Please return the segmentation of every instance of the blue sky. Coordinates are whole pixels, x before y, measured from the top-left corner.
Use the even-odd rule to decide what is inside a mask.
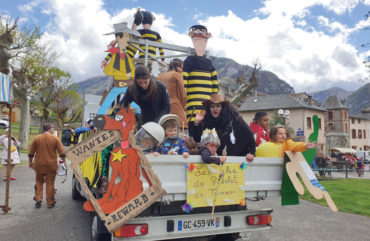
[[[365,83],[358,81],[369,75],[362,63],[363,59],[370,54],[369,50],[360,47],[363,42],[370,41],[370,30],[366,31],[360,30],[370,22],[364,19],[365,13],[370,10],[370,0],[301,0],[267,0],[263,1],[247,0],[224,1],[218,0],[119,0],[37,0],[29,1],[17,0],[9,1],[1,0],[0,8],[3,13],[14,18],[19,16],[23,23],[40,25],[43,32],[43,38],[51,43],[62,53],[58,61],[60,67],[72,73],[74,80],[79,81],[101,74],[100,63],[105,55],[106,45],[112,40],[112,36],[103,36],[102,34],[111,31],[113,23],[125,21],[131,26],[136,7],[140,7],[153,12],[157,19],[151,28],[161,33],[163,42],[185,46],[193,46],[186,34],[189,27],[198,23],[206,25],[213,36],[209,41],[207,47],[212,55],[234,59],[238,63],[251,65],[252,61],[257,58],[261,61],[264,70],[269,70],[293,86],[296,91],[313,91],[336,86],[351,90],[358,88]]]

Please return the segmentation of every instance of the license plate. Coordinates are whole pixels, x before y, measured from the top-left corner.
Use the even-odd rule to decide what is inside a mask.
[[[178,220],[178,231],[195,230],[203,229],[218,228],[220,225],[220,218],[218,217],[213,218],[215,219],[198,219],[182,220]]]

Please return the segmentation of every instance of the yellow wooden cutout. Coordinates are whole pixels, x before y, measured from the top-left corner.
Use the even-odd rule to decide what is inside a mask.
[[[297,152],[285,151],[291,161],[286,164],[287,173],[294,186],[296,190],[300,195],[304,195],[304,188],[297,176],[298,173],[310,193],[312,194],[315,199],[321,199],[324,197],[329,207],[332,211],[337,212],[338,210],[335,204],[326,190],[318,181],[316,177],[307,163],[304,157],[301,152]]]

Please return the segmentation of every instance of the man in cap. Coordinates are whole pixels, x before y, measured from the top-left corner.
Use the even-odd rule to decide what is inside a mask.
[[[56,202],[54,197],[55,193],[54,184],[56,175],[58,168],[57,151],[62,160],[60,160],[61,163],[65,162],[65,156],[63,146],[61,142],[58,137],[53,135],[54,128],[52,124],[46,122],[43,126],[44,133],[39,135],[33,139],[32,143],[31,143],[28,155],[29,159],[29,167],[34,169],[36,174],[36,193],[34,199],[36,202],[35,207],[40,209],[43,198],[43,187],[44,181],[46,184],[46,199],[48,208],[54,207]]]
[[[202,102],[209,99],[211,94],[218,93],[219,87],[217,77],[217,73],[211,61],[203,56],[205,51],[206,45],[208,40],[211,36],[206,27],[202,25],[195,25],[190,28],[188,33],[192,40],[196,52],[196,56],[188,56],[185,60],[183,70],[184,84],[187,95],[186,114],[189,122],[194,122],[196,114],[203,110]]]

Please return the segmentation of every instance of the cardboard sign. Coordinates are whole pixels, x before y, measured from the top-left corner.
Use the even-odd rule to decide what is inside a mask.
[[[217,197],[215,202],[215,206],[239,204],[245,200],[245,183],[244,170],[240,170],[240,164],[236,163],[231,164],[224,164],[223,167],[213,164],[194,164],[195,168],[192,170],[187,169],[187,203],[191,204],[194,208],[199,207],[212,207],[215,199],[216,192],[217,190]],[[223,171],[223,176],[219,179],[221,171]]]
[[[326,190],[319,182],[309,166],[308,165],[304,157],[301,152],[297,152],[285,151],[290,160],[286,165],[286,170],[293,185],[296,190],[300,195],[304,195],[304,188],[296,175],[299,174],[305,186],[315,199],[320,199],[325,198],[326,201],[329,207],[333,212],[337,212],[338,210],[335,204]]]
[[[122,108],[114,118],[108,115],[99,115],[94,120],[94,124],[98,128],[103,130],[91,136],[82,142],[69,149],[66,153],[67,157],[71,160],[71,167],[75,175],[89,199],[84,205],[84,209],[88,211],[96,211],[102,221],[104,221],[108,231],[112,232],[137,215],[147,208],[159,198],[165,194],[165,190],[161,186],[161,182],[151,169],[150,164],[146,158],[140,147],[136,146],[135,139],[131,130],[135,123],[135,117],[131,110]],[[120,147],[113,149],[110,162],[113,172],[107,191],[101,199],[96,200],[84,180],[78,165],[83,162],[89,157],[100,151],[107,146],[114,143],[121,138]],[[140,167],[145,178],[149,185],[148,189],[144,190],[140,178]]]

